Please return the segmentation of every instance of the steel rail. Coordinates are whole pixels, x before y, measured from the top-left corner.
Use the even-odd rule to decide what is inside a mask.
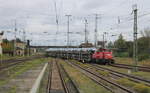
[[[58,70],[61,80],[65,93],[69,93],[69,91],[68,87],[67,87],[64,79],[60,70],[60,66],[59,68],[57,61],[56,63]]]
[[[50,64],[49,69],[48,81],[47,86],[47,93],[50,93],[51,83],[52,72],[52,68],[53,62],[48,63]]]
[[[114,86],[115,86],[120,89],[128,93],[136,93],[134,91],[125,87],[121,85],[111,81],[102,76],[98,75],[95,73],[91,71],[88,71],[90,70],[83,67],[81,67],[81,66],[76,64],[72,62],[66,62],[73,65],[71,66],[74,66],[78,68],[80,68],[80,70],[82,70],[91,74],[94,76],[96,76],[96,77],[101,79]],[[93,77],[86,75],[87,76],[91,78]],[[112,92],[113,92],[113,90],[109,90]]]
[[[117,64],[110,64],[110,66],[122,68],[129,69],[133,69],[131,68],[136,67],[132,65],[123,64],[119,64],[115,63]],[[143,66],[136,66],[137,67],[138,67],[138,70],[148,72],[150,72],[150,67]]]
[[[98,70],[106,70],[110,72],[112,74],[116,76],[122,77],[126,77],[133,81],[138,82],[145,83],[145,85],[150,86],[150,80],[147,80],[143,78],[131,75],[123,73],[109,69],[101,66],[98,66],[94,64],[94,65],[91,66]]]

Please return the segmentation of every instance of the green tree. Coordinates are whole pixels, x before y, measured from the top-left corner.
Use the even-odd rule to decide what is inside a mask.
[[[13,52],[14,47],[14,43],[13,42],[6,39],[3,39],[3,41],[2,45],[3,51],[4,53],[8,53]]]
[[[120,34],[118,38],[118,40],[116,40],[114,44],[115,46],[115,48],[126,48],[126,43],[125,39],[124,39],[122,34]]]
[[[23,42],[18,38],[17,37],[16,42]]]
[[[131,41],[126,41],[127,52],[128,52],[129,57],[133,57],[133,42]]]
[[[3,43],[9,43],[9,40],[7,39],[3,39]]]
[[[149,58],[150,57],[149,53],[150,55],[150,28],[146,28],[142,31],[141,32],[142,38],[141,36],[138,40],[138,52],[139,60],[143,60]]]
[[[113,42],[110,41],[108,44],[108,48],[114,48],[114,46]]]
[[[115,53],[114,52],[115,56],[120,57],[128,57],[129,56],[127,51],[126,40],[124,39],[122,34],[120,34],[118,38],[114,43],[115,48],[117,49]]]

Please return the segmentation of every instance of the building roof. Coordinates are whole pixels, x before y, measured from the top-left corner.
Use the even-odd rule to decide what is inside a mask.
[[[16,46],[16,50],[23,50],[23,48],[17,47]]]

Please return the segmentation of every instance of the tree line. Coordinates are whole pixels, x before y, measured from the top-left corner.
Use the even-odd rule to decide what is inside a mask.
[[[108,44],[108,48],[113,48],[115,49],[114,54],[115,56],[120,57],[133,57],[133,41],[129,41],[125,40],[122,34],[121,33],[118,37],[118,39],[114,42],[109,42]],[[138,59],[140,60],[144,60],[150,58],[150,30],[149,28],[145,28],[147,29],[143,29],[145,30],[140,32],[141,36],[142,37],[139,37],[137,41],[138,43]]]

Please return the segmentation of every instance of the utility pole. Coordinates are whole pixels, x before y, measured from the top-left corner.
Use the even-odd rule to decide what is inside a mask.
[[[98,14],[95,14],[95,38],[94,36],[95,40],[95,44],[94,42],[95,48],[97,48],[97,44],[98,38],[97,40],[98,35],[97,37],[98,34],[97,31],[98,33],[97,29],[98,25],[97,27],[98,23],[98,17],[99,19]]]
[[[102,47],[104,50],[105,44],[105,37],[103,32],[103,41],[102,45],[103,43]]]
[[[15,57],[16,53],[16,42],[17,36],[16,38],[17,30],[17,23],[15,19],[15,31],[14,35],[15,33],[14,44],[14,49],[13,54]]]
[[[87,31],[87,25],[88,23],[86,18],[85,20],[85,44],[89,43],[88,42]]]
[[[138,60],[138,54],[137,56],[138,51],[137,38],[137,4],[136,4],[134,5],[133,5],[134,19],[134,25],[133,29],[134,31],[133,35],[134,39],[133,48],[133,53],[134,65],[134,69],[133,69],[136,73],[138,70],[138,66],[137,68]]]
[[[105,49],[106,48],[105,43],[107,42],[106,39],[106,34],[107,34],[109,33],[105,32],[103,34],[103,48]]]
[[[26,41],[26,33],[24,28],[23,30],[23,38],[24,44]]]
[[[69,47],[69,36],[70,30],[69,32],[70,28],[69,30],[70,21],[69,23],[71,15],[66,15],[67,19],[68,17],[68,21],[67,24],[68,22],[67,31],[67,50]],[[69,57],[69,55],[67,51],[67,60]]]

